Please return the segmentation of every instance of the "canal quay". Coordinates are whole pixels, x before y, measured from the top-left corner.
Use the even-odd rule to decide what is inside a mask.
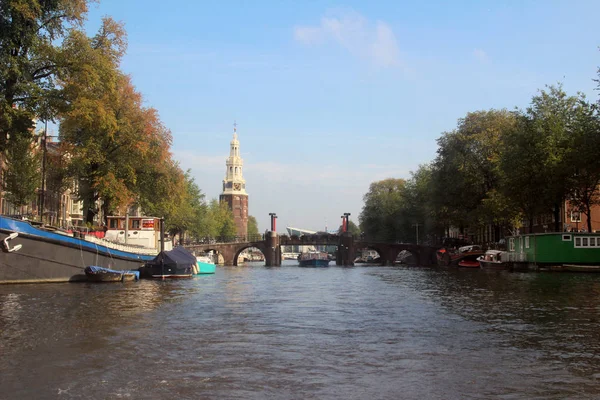
[[[217,268],[217,273],[182,281],[147,281],[98,285],[87,283],[0,285],[0,399],[11,399],[423,399],[588,399],[600,396],[600,274],[491,271],[445,267],[372,266],[301,268],[294,261],[285,261],[281,267],[265,267],[263,263]]]

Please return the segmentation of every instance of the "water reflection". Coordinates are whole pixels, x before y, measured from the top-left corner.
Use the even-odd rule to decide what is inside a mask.
[[[145,281],[129,284],[0,285],[0,398],[186,398],[316,398],[320,399],[407,398],[447,399],[458,398],[585,398],[600,392],[597,372],[600,341],[598,332],[600,276],[544,273],[531,274],[473,270],[370,266],[303,269],[292,263],[275,269],[261,266],[219,267],[216,274],[183,281]]]

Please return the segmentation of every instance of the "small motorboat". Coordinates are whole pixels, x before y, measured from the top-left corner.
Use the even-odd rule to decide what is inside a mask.
[[[488,269],[508,269],[508,264],[504,261],[502,256],[507,253],[499,250],[487,250],[486,253],[478,258],[479,263],[481,268]]]

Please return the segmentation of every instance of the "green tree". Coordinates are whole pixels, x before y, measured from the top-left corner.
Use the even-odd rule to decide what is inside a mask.
[[[402,222],[401,211],[405,187],[406,181],[402,179],[390,179],[371,183],[369,191],[364,197],[364,205],[359,218],[361,231],[368,237],[377,240],[393,241],[402,239],[403,232],[400,228]]]
[[[40,171],[40,160],[39,151],[34,151],[32,137],[19,136],[14,139],[13,144],[7,151],[5,160],[7,165],[5,173],[3,189],[6,191],[6,199],[16,207],[20,207],[26,205],[34,200],[36,196],[36,190],[40,185],[41,180]]]
[[[526,109],[537,142],[541,149],[541,154],[544,168],[537,172],[546,176],[545,188],[539,188],[548,198],[548,207],[554,213],[555,231],[562,231],[560,213],[563,203],[569,191],[569,180],[575,172],[571,164],[569,155],[574,146],[570,128],[573,124],[580,97],[570,96],[563,90],[562,84],[555,86],[549,86],[532,98],[531,106]]]
[[[216,199],[212,199],[208,207],[207,218],[207,223],[208,233],[210,237],[233,238],[236,234],[236,228],[233,214],[226,202],[220,202]]]
[[[580,97],[570,129],[570,134],[573,139],[573,146],[568,156],[568,163],[574,167],[574,172],[569,179],[569,192],[568,197],[571,207],[587,215],[587,226],[588,232],[592,232],[592,207],[600,204],[600,159],[598,155],[600,151],[600,117],[597,107]]]
[[[432,201],[439,217],[448,226],[458,226],[462,231],[464,227],[476,228],[492,224],[496,225],[505,224],[507,204],[502,202],[506,199],[497,195],[501,177],[500,164],[503,138],[515,128],[516,116],[506,110],[488,110],[468,113],[466,117],[459,120],[457,128],[451,132],[445,133],[438,141],[438,155],[433,164],[433,172],[431,178],[433,180]]]
[[[247,224],[248,229],[247,229],[249,238],[250,237],[254,237],[260,235],[256,218],[253,216],[248,216],[248,226]]]
[[[571,134],[579,98],[567,95],[563,90],[562,85],[548,87],[532,98],[531,106],[524,112],[520,110],[517,114],[517,122],[513,131],[504,137],[500,166],[502,173],[502,184],[501,193],[505,198],[509,199],[528,221],[529,230],[533,230],[533,220],[535,216],[554,213],[555,231],[562,231],[560,213],[564,201],[569,193],[573,175],[576,168],[571,162],[575,136]]]
[[[204,201],[204,196],[198,187],[191,175],[191,170],[188,169],[185,173],[179,170],[175,170],[177,182],[177,186],[183,186],[170,196],[174,202],[171,213],[166,214],[165,219],[169,232],[173,237],[179,236],[180,241],[184,239],[185,233],[189,231],[192,236],[197,238],[201,236],[204,222],[207,211]]]
[[[7,149],[7,143],[14,143],[16,147],[23,144],[17,140],[21,136],[27,136],[29,131],[33,126],[33,120],[37,115],[46,120],[52,119],[55,114],[59,91],[56,87],[56,76],[60,69],[68,66],[70,61],[60,46],[60,42],[70,27],[79,27],[83,23],[87,10],[88,0],[56,0],[52,1],[32,0],[3,0],[0,4],[0,77],[0,151]]]

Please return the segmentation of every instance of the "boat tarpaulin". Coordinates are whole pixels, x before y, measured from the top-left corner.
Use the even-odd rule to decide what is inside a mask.
[[[147,264],[160,265],[164,262],[164,265],[179,265],[177,266],[196,264],[196,257],[190,252],[183,247],[179,246],[169,251],[162,251],[150,262]]]

